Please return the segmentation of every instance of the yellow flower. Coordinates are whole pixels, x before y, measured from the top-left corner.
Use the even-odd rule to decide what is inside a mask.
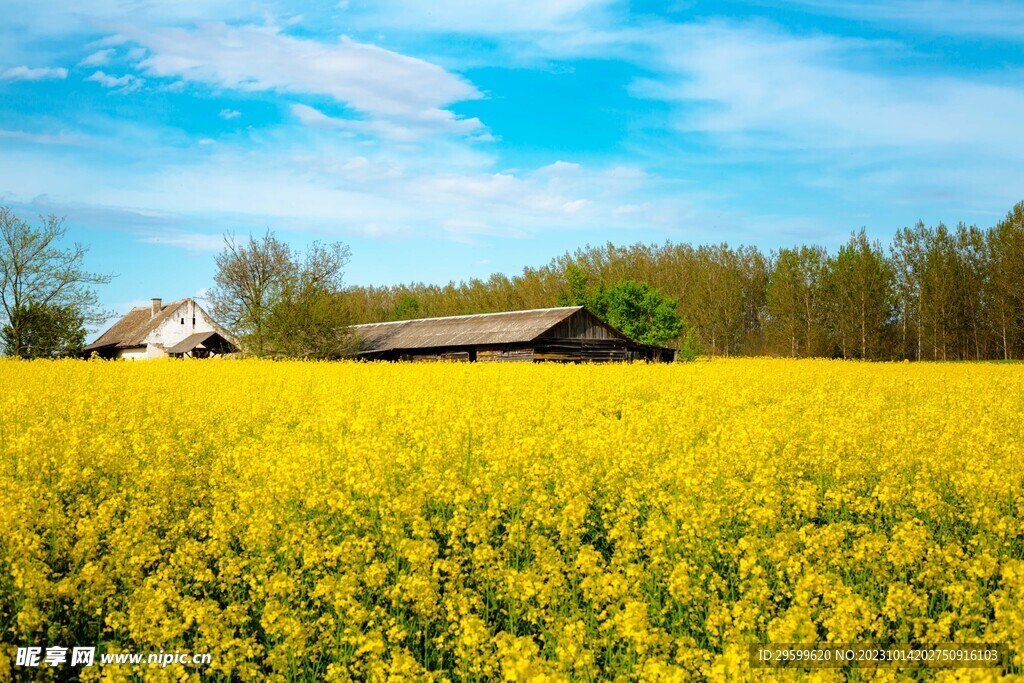
[[[1020,430],[1024,366],[1009,364],[899,364],[717,359],[709,363],[677,365],[559,365],[264,362],[0,362],[0,617],[0,679],[21,674],[11,658],[17,646],[100,646],[101,651],[211,653],[209,669],[170,668],[153,679],[444,681],[493,680],[774,680],[772,670],[750,668],[748,643],[839,641],[1002,642],[1024,661],[1024,447]],[[112,666],[85,673],[84,679],[125,679],[131,675]],[[808,681],[841,680],[841,671],[809,671]],[[986,680],[989,669],[962,675]]]

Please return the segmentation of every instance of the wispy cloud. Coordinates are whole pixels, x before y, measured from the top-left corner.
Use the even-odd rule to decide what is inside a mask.
[[[670,225],[678,214],[673,206],[657,199],[656,178],[639,187],[637,177],[624,177],[613,169],[591,168],[567,161],[541,169],[493,172],[494,158],[473,152],[462,142],[434,148],[411,147],[404,153],[388,147],[367,147],[355,138],[325,136],[298,142],[279,138],[253,150],[242,140],[227,140],[206,148],[202,156],[148,138],[145,146],[128,137],[123,144],[147,149],[146,158],[162,158],[163,164],[126,163],[111,169],[102,155],[56,161],[52,155],[25,152],[14,153],[0,170],[0,188],[26,202],[36,186],[60,187],[63,201],[72,203],[76,219],[123,207],[144,207],[150,217],[141,217],[139,210],[119,210],[117,221],[103,219],[95,224],[120,225],[142,241],[196,249],[219,247],[212,239],[197,237],[177,226],[202,224],[215,230],[241,225],[281,227],[299,231],[390,238],[400,234],[455,241],[516,239],[553,230],[583,231],[595,228]],[[634,203],[638,191],[649,204],[628,216],[614,210],[623,203]]]
[[[228,108],[220,109],[219,115],[220,118],[228,121],[237,119],[241,117],[241,113],[240,111]]]
[[[108,74],[101,70],[97,70],[84,80],[99,83],[102,87],[115,90],[122,93],[128,93],[138,91],[146,81],[134,75],[127,74],[117,77]]]
[[[374,119],[366,120],[331,117],[314,108],[304,104],[293,104],[290,109],[295,117],[305,125],[322,128],[338,130],[344,133],[373,136],[398,141],[412,141],[430,133],[452,132],[466,136],[475,135],[475,139],[482,141],[488,139],[486,132],[481,132],[484,124],[477,118],[459,118],[447,110],[436,110],[429,115],[397,122],[385,119]]]
[[[472,2],[457,0],[438,0],[428,3],[411,0],[380,0],[367,10],[366,21],[381,26],[412,28],[416,30],[490,35],[540,32],[565,33],[587,30],[603,21],[621,3],[616,0],[520,0],[514,3],[503,0],[479,0]]]
[[[577,163],[559,160],[551,164],[538,169],[538,173],[556,174],[573,173],[581,170],[582,166]]]
[[[680,103],[677,122],[680,130],[710,134],[733,146],[751,149],[780,149],[827,150],[878,147],[907,150],[941,146],[945,151],[959,147],[999,154],[1022,151],[1022,122],[1015,112],[1024,111],[1024,89],[992,79],[895,73],[881,68],[886,54],[899,53],[899,45],[828,36],[800,37],[770,27],[713,23],[673,27],[658,34],[662,76],[638,81],[632,91],[637,95]]]
[[[87,140],[84,135],[59,132],[54,134],[48,133],[34,133],[18,130],[12,130],[0,129],[0,139],[5,139],[15,141],[46,145],[78,145],[85,144]]]
[[[960,0],[784,0],[781,4],[815,13],[841,17],[858,21],[914,29],[940,35],[992,37],[1024,43],[1024,5],[1015,1],[974,0],[967,2]]]
[[[426,43],[429,54],[440,55],[444,62],[462,67],[480,66],[558,68],[557,61],[574,58],[593,58],[611,60],[630,57],[630,52],[643,50],[643,42],[630,35],[643,29],[629,27],[629,5],[622,0],[522,0],[518,2],[499,0],[482,0],[478,2],[447,0],[425,3],[414,0],[380,0],[364,4],[346,15],[352,26],[365,31],[379,30],[390,34],[436,37]]]
[[[109,63],[116,51],[114,48],[106,48],[94,51],[80,61],[78,66],[85,67],[92,67],[103,66]]]
[[[33,68],[26,66],[16,66],[0,71],[0,81],[36,81],[50,79],[66,79],[68,73],[67,69],[60,67],[41,67]]]
[[[505,226],[500,227],[478,220],[454,219],[442,220],[442,226],[445,236],[451,241],[478,246],[488,246],[487,238],[513,238],[520,239],[529,237],[529,233],[521,229]]]
[[[155,234],[145,235],[139,238],[139,242],[180,248],[195,253],[217,253],[224,249],[224,239],[222,235],[214,235],[174,230]]]

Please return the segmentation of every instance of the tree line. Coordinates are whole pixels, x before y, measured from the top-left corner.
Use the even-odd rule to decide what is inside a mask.
[[[587,246],[511,277],[495,273],[489,279],[439,285],[417,283],[391,286],[348,287],[341,296],[354,323],[535,308],[583,302],[602,290],[624,281],[643,283],[673,300],[684,323],[680,336],[669,345],[698,346],[714,356],[763,355],[876,359],[948,360],[1017,359],[1024,357],[1024,202],[1020,202],[993,228],[918,224],[900,229],[886,245],[869,238],[864,228],[856,232],[832,254],[820,246],[794,246],[765,252],[753,246],[699,245],[680,243]]]
[[[209,296],[214,316],[236,335],[248,355],[267,357],[332,359],[355,355],[361,342],[352,329],[352,291],[342,288],[343,267],[348,263],[350,251],[344,244],[315,242],[302,254],[280,240],[270,229],[262,237],[239,241],[232,235],[225,236],[225,247],[216,259],[217,269]],[[683,324],[676,313],[677,303],[644,283],[621,281],[606,287],[603,282],[589,289],[581,270],[575,269],[583,279],[574,282],[570,290],[559,295],[560,305],[584,305],[637,342],[656,345],[677,339]],[[409,295],[395,306],[392,315],[400,319],[421,316],[418,299]],[[700,349],[692,348],[683,352],[691,359]]]
[[[1024,359],[1024,202],[1020,202],[992,228],[919,224],[899,230],[885,246],[860,229],[832,254],[820,246],[796,246],[764,252],[756,247],[675,243],[587,246],[511,277],[500,274],[446,285],[343,286],[342,275],[351,254],[345,244],[315,242],[302,253],[279,240],[272,232],[240,241],[229,235],[219,256],[210,298],[215,318],[238,335],[249,354],[282,357],[339,358],[354,351],[350,324],[582,304],[642,342],[675,346],[685,358],[698,354],[932,360]],[[99,308],[94,287],[109,282],[111,276],[89,272],[84,266],[86,246],[62,246],[67,232],[62,220],[52,216],[33,227],[0,206],[0,339],[5,355],[40,358],[76,354],[84,344],[85,326],[110,316]]]

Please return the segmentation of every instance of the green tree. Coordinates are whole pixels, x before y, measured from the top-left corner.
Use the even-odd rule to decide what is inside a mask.
[[[683,322],[677,313],[677,302],[644,283],[626,280],[600,288],[589,299],[589,306],[594,313],[630,338],[640,343],[652,345],[663,345],[678,338],[683,328]]]
[[[357,342],[348,331],[351,319],[343,300],[338,294],[312,290],[289,293],[276,304],[268,316],[264,329],[265,334],[262,355],[272,357],[301,358],[332,360],[346,357],[355,351]]]
[[[1021,358],[1024,354],[1024,202],[1019,202],[986,236],[989,260],[986,298],[989,302],[989,316],[998,348],[998,356],[1004,359]]]
[[[922,314],[924,289],[922,283],[926,266],[926,243],[928,239],[928,230],[920,220],[913,228],[905,227],[898,231],[894,237],[890,249],[898,306],[897,305],[901,343],[901,354],[904,358],[920,360],[922,356],[923,338]]]
[[[742,255],[725,244],[698,247],[695,253],[696,276],[688,294],[692,311],[689,318],[697,325],[711,353],[728,356],[736,353],[744,337],[744,309],[745,297],[743,271],[740,262]]]
[[[687,327],[682,336],[677,353],[678,360],[682,361],[691,362],[705,354],[705,350],[696,333],[696,330],[692,327]]]
[[[834,338],[843,358],[880,358],[886,355],[892,318],[893,278],[891,267],[878,242],[870,242],[864,227],[847,241],[829,261],[829,323]]]
[[[349,259],[349,248],[339,243],[326,244],[314,242],[301,259],[294,255],[291,261],[290,271],[278,301],[269,312],[265,328],[264,355],[321,359],[338,359],[351,354],[355,349],[356,341],[349,331],[351,318],[341,294],[343,270]]]
[[[100,308],[94,286],[110,282],[112,276],[92,273],[85,270],[84,263],[88,248],[78,243],[65,248],[62,244],[68,232],[63,219],[52,215],[41,220],[41,225],[33,226],[16,217],[7,207],[0,207],[0,320],[2,324],[4,353],[12,356],[29,357],[42,348],[71,349],[85,324],[99,324],[109,316]],[[76,320],[80,329],[71,330]]]
[[[73,307],[33,303],[12,311],[9,322],[0,329],[0,339],[5,354],[25,358],[53,358],[78,355],[84,346],[86,333],[83,316]]]
[[[957,346],[955,350],[960,358],[978,360],[988,356],[991,344],[991,328],[989,324],[989,304],[986,300],[987,285],[990,269],[990,255],[984,232],[975,226],[966,226],[960,223],[956,232],[957,274],[956,290],[958,295],[957,304]]]
[[[792,357],[804,357],[819,356],[827,353],[825,288],[827,267],[825,250],[819,246],[783,249],[775,254],[767,289],[768,334],[779,351]]]
[[[406,320],[418,318],[420,314],[420,307],[418,299],[414,296],[409,295],[401,299],[394,309],[392,315],[392,320]]]
[[[570,264],[566,269],[564,275],[566,286],[565,290],[559,294],[557,302],[559,306],[583,306],[588,304],[588,287],[590,276],[588,272],[584,269],[575,264]]]

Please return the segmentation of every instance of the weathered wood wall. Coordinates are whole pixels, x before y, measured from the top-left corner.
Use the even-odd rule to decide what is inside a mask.
[[[462,361],[470,361],[470,351],[464,350],[462,351],[451,351],[433,352],[415,353],[409,354],[409,359],[413,361],[437,361],[441,360]]]
[[[492,349],[478,349],[476,360],[479,362],[530,362],[534,360],[534,350],[531,348],[496,348]]]
[[[540,339],[534,349],[534,359],[538,361],[583,362],[605,362],[641,360],[660,361],[668,361],[672,360],[668,353],[662,350],[650,347],[646,347],[618,339]]]
[[[625,340],[625,338],[588,311],[584,309],[577,312],[565,320],[553,327],[542,335],[541,339],[553,338],[564,339],[568,338],[587,339],[594,339]]]

